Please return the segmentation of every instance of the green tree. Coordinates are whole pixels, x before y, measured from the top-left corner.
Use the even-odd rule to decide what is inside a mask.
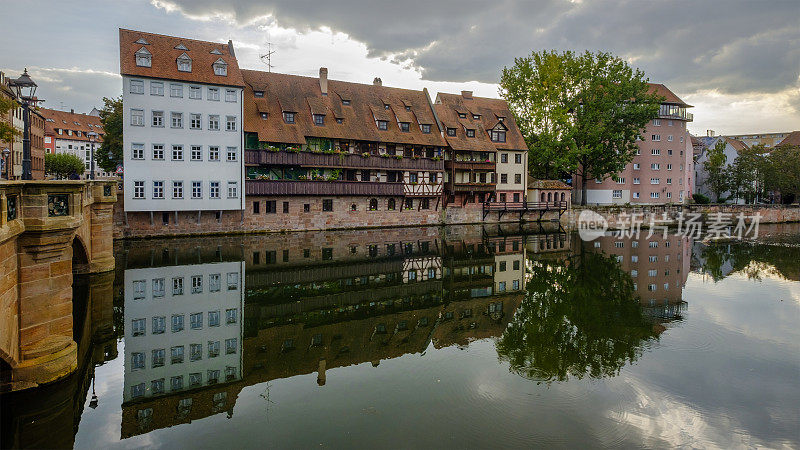
[[[748,203],[753,203],[763,196],[765,185],[765,173],[767,170],[767,161],[764,153],[764,149],[763,145],[758,145],[751,148],[742,149],[739,154],[730,167],[729,173],[730,189],[739,198],[743,199]]]
[[[727,157],[725,154],[725,150],[727,143],[724,139],[720,139],[713,148],[708,149],[708,159],[703,163],[707,176],[706,183],[709,189],[715,196],[715,200],[719,202],[722,194],[729,190],[730,182],[730,175],[727,166]]]
[[[68,178],[74,174],[80,175],[84,173],[85,167],[83,160],[75,155],[63,153],[49,153],[45,155],[45,172],[58,178]]]
[[[503,68],[500,85],[500,93],[508,102],[529,147],[531,171],[536,176],[552,177],[567,173],[581,178],[582,204],[586,203],[586,186],[589,179],[604,179],[617,174],[631,161],[637,148],[636,141],[645,125],[657,116],[660,103],[663,99],[652,93],[642,71],[633,69],[622,59],[605,52],[577,54],[573,52],[542,51],[523,58],[516,58],[514,66]]]
[[[12,124],[0,121],[0,142],[10,143],[15,135],[21,134],[14,128]],[[12,99],[4,97],[0,97],[0,116],[5,116],[10,111],[14,109],[18,106],[17,102]]]
[[[599,253],[585,252],[582,246],[579,254],[569,257],[564,263],[542,262],[532,265],[533,275],[527,286],[528,293],[496,345],[500,359],[510,362],[510,370],[526,378],[549,381],[567,381],[569,377],[582,378],[586,376],[600,378],[617,375],[624,365],[637,360],[645,343],[658,335],[655,324],[644,315],[635,293],[630,275],[622,269],[616,260]]]
[[[123,111],[122,96],[115,98],[103,98],[104,106],[100,112],[100,116],[104,132],[103,141],[96,155],[97,164],[107,172],[111,172],[115,171],[118,165],[123,164]],[[108,157],[110,152],[111,158]]]
[[[784,145],[776,148],[771,152],[767,158],[767,188],[771,190],[780,191],[782,197],[797,199],[800,194],[800,147]]]

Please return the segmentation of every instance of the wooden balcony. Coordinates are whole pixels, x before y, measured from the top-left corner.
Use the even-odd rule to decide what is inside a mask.
[[[446,183],[446,189],[452,192],[477,192],[494,191],[496,187],[496,183],[464,183],[458,182],[452,183]]]
[[[291,196],[298,195],[321,196],[340,196],[344,195],[359,196],[404,196],[403,183],[373,182],[325,181],[274,180],[245,180],[245,192],[247,196],[256,195],[276,195]]]
[[[463,161],[445,160],[444,165],[445,169],[467,170],[490,171],[494,171],[496,168],[496,164],[493,162],[479,161]]]
[[[333,154],[302,152],[277,151],[246,149],[244,153],[244,158],[245,165],[282,165],[308,167],[366,169],[413,170],[421,170],[430,171],[443,170],[443,161],[426,158],[405,158],[399,159],[393,156],[383,157],[370,155],[365,157],[360,154],[351,154],[347,153]]]

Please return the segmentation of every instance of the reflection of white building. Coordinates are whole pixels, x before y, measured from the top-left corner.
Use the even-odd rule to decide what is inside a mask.
[[[124,402],[149,397],[185,391],[241,378],[243,281],[243,262],[221,262],[204,264],[132,269],[125,270],[125,300],[124,307],[125,329],[125,349]]]
[[[518,291],[524,289],[525,281],[525,248],[521,244],[518,251],[514,253],[500,254],[495,254],[494,289],[495,294],[501,294],[510,291]]]

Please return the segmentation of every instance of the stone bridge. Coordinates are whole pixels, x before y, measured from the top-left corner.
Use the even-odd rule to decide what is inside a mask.
[[[77,366],[77,347],[73,334],[73,274],[101,273],[113,270],[113,205],[116,200],[116,182],[98,181],[14,181],[0,183],[0,359],[0,381],[15,390],[54,381],[74,371]]]

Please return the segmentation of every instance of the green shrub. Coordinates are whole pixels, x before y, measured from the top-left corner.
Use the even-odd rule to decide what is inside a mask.
[[[83,160],[75,155],[64,153],[49,153],[45,155],[45,172],[48,174],[58,178],[67,178],[74,174],[80,175],[84,173],[85,167]]]
[[[692,195],[692,200],[693,198],[694,203],[701,204],[708,204],[710,203],[710,199],[706,196],[702,194],[697,193]]]

